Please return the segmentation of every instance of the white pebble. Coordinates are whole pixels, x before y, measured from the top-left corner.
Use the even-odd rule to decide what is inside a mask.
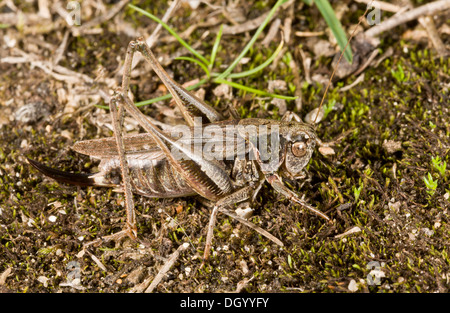
[[[434,235],[434,231],[429,229],[430,228],[422,228],[422,230],[425,234],[426,236],[430,237]]]
[[[44,287],[47,287],[48,285],[48,281],[49,279],[47,277],[43,276],[39,276],[37,279],[38,281],[42,283]]]
[[[245,219],[246,219],[250,218],[253,214],[253,209],[252,209],[249,207],[248,207],[244,209],[240,208],[237,208],[235,211],[236,214],[241,217]]]
[[[352,279],[349,284],[348,286],[348,290],[352,292],[354,292],[358,290],[358,287],[356,281]]]

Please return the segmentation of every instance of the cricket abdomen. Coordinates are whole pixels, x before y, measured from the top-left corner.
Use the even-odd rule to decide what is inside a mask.
[[[169,198],[195,195],[196,193],[186,182],[186,181],[165,158],[161,159],[129,158],[128,161],[129,171],[133,193],[139,194],[147,197],[162,198]],[[114,185],[121,188],[122,177],[120,167],[119,159],[102,160],[99,166],[100,172],[94,176],[97,185]]]

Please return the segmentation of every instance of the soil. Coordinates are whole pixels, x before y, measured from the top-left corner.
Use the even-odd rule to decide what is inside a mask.
[[[110,188],[78,187],[58,183],[40,174],[27,163],[26,156],[60,170],[76,172],[95,172],[99,162],[69,149],[76,141],[112,136],[109,112],[102,108],[108,95],[120,82],[119,71],[124,60],[128,42],[139,34],[147,38],[158,24],[126,6],[114,17],[78,36],[72,34],[63,19],[51,9],[51,19],[37,18],[38,1],[15,1],[17,12],[3,4],[0,14],[16,14],[14,22],[0,27],[0,139],[0,290],[4,292],[54,293],[59,292],[128,292],[153,279],[172,253],[185,242],[190,243],[154,291],[161,292],[430,292],[450,292],[449,224],[450,172],[450,149],[449,87],[450,63],[448,57],[438,55],[427,39],[427,34],[416,20],[381,34],[379,46],[368,51],[354,45],[364,61],[377,48],[379,53],[363,72],[362,81],[350,88],[340,89],[353,83],[360,74],[335,79],[326,97],[330,112],[315,128],[322,141],[339,140],[332,155],[325,156],[316,151],[307,166],[307,179],[296,181],[285,180],[286,185],[333,220],[332,225],[284,198],[266,184],[259,193],[250,220],[280,239],[285,245],[280,247],[246,226],[220,213],[214,233],[213,254],[202,268],[202,257],[210,211],[199,198],[153,199],[135,195],[139,241],[125,239],[83,249],[83,244],[121,230],[125,222],[124,197]],[[319,32],[327,28],[317,8],[297,3],[276,13],[283,26],[287,17],[293,20],[289,40],[272,64],[252,76],[233,80],[243,85],[272,92],[301,98],[282,102],[236,89],[220,94],[212,81],[202,86],[206,102],[225,114],[235,109],[241,118],[255,117],[279,119],[286,107],[302,117],[318,106],[332,71],[332,59],[336,49],[327,33],[313,37],[299,37],[293,32]],[[246,1],[225,16],[222,11],[203,4],[194,10],[185,2],[174,13],[168,24],[180,34],[196,24],[198,26],[184,39],[205,56],[211,55],[219,24],[244,23],[270,10],[274,2]],[[176,55],[192,56],[166,31],[162,29],[159,41],[152,49],[171,76],[182,84],[204,75],[201,68],[188,60],[174,60]],[[132,77],[132,92],[137,102],[163,95],[168,92],[146,64],[140,63]],[[256,30],[237,34],[223,34],[213,71],[221,72],[236,58]],[[234,73],[253,68],[265,61],[281,40],[279,33],[266,45],[261,44],[270,27],[270,23]],[[160,122],[173,123],[181,121],[172,103],[162,101],[141,108],[144,112]],[[346,8],[340,19],[346,30],[355,23],[365,10],[365,5],[350,1],[339,1],[339,8]],[[161,18],[169,5],[163,2],[132,1],[138,6]],[[445,46],[449,47],[450,39],[445,28],[450,16],[441,13],[434,20]],[[106,12],[84,1],[82,9],[82,24]],[[67,31],[67,43],[53,69],[44,66],[55,60]],[[136,133],[140,129],[133,120],[127,119],[128,130]],[[104,1],[107,11],[119,1]],[[73,72],[64,74],[56,66],[63,67]],[[306,73],[304,65],[308,59],[311,63]],[[207,25],[214,16],[218,22]],[[316,49],[321,44],[328,49]]]

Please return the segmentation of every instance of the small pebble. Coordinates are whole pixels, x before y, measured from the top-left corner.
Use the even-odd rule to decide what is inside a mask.
[[[328,155],[334,155],[335,153],[334,149],[330,147],[319,147],[319,149],[318,149],[321,154],[325,156]]]
[[[434,231],[429,229],[430,228],[422,228],[422,230],[425,234],[426,236],[430,237],[434,235]]]
[[[323,118],[325,113],[324,107],[320,108],[320,112],[319,113],[319,108],[316,108],[311,111],[305,116],[304,121],[309,124],[319,123]]]
[[[390,210],[391,210],[397,213],[399,210],[401,203],[402,202],[398,201],[394,203],[389,203],[388,205]]]
[[[402,143],[397,141],[389,140],[384,140],[382,146],[388,154],[392,154],[398,151],[401,151],[402,149]]]
[[[42,283],[44,287],[47,287],[48,285],[48,281],[49,279],[47,277],[43,276],[39,276],[37,279],[38,281]]]
[[[252,209],[248,207],[244,209],[240,208],[237,208],[235,211],[236,214],[241,217],[245,219],[246,219],[250,218],[253,214],[253,209]]]
[[[348,286],[348,290],[352,292],[354,292],[358,290],[358,287],[356,281],[352,279],[349,284]]]

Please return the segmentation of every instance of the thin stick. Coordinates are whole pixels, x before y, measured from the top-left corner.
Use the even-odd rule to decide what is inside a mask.
[[[371,28],[366,31],[365,34],[368,37],[375,37],[382,33],[393,28],[397,26],[418,18],[424,15],[432,15],[438,12],[442,12],[450,8],[450,0],[441,0],[430,3],[424,5],[414,9],[408,11],[398,15],[394,15],[394,16],[384,21],[378,25]]]
[[[122,95],[118,93],[111,98],[110,105],[112,120],[118,151],[118,155],[122,174],[124,194],[125,195],[127,218],[127,228],[129,231],[129,235],[132,239],[137,237],[136,219],[134,204],[131,186],[131,179],[128,171],[127,160],[125,156],[125,149],[122,134],[122,129],[124,110],[121,99]],[[129,44],[125,61],[125,72],[123,76],[122,87],[122,91],[126,94],[129,88],[129,74],[134,52],[134,47]],[[119,111],[116,110],[119,105]]]
[[[224,208],[219,208],[219,211],[229,216],[243,224],[256,231],[276,244],[280,246],[284,246],[283,242],[265,230],[249,221],[228,210]]]
[[[377,6],[383,11],[393,12],[395,13],[403,9],[405,7],[402,7],[392,4],[388,2],[379,1],[377,0],[376,3]],[[355,0],[355,2],[368,4],[370,3],[371,5],[372,1],[372,0]]]
[[[121,239],[126,236],[129,236],[129,231],[128,229],[124,229],[120,231],[107,236],[105,236],[83,244],[83,249],[86,249],[87,247],[100,245],[102,243],[112,241],[116,241]]]
[[[446,46],[442,41],[439,35],[432,17],[428,16],[423,16],[425,17],[419,17],[418,21],[420,22],[427,32],[429,36],[429,39],[436,50],[439,56],[445,56],[449,54],[449,51]]]
[[[189,243],[183,243],[183,244],[179,246],[177,250],[172,254],[164,265],[160,270],[153,280],[148,288],[143,292],[148,293],[154,292],[153,291],[161,281],[165,275],[170,269],[179,257],[181,253],[189,247]]]
[[[122,10],[123,7],[128,4],[129,0],[123,0],[113,6],[106,14],[99,16],[98,16],[86,23],[79,27],[72,27],[71,29],[73,36],[77,37],[78,36],[83,35],[87,30],[92,28],[111,19]]]
[[[56,50],[53,56],[52,65],[54,66],[58,64],[62,57],[67,47],[68,38],[69,38],[70,31],[66,31],[65,33],[62,41],[58,48]]]
[[[203,259],[204,263],[209,257],[212,244],[213,233],[217,215],[218,211],[218,205],[214,206],[214,207],[210,217],[210,219],[207,231],[207,235],[206,240],[204,254]]]

